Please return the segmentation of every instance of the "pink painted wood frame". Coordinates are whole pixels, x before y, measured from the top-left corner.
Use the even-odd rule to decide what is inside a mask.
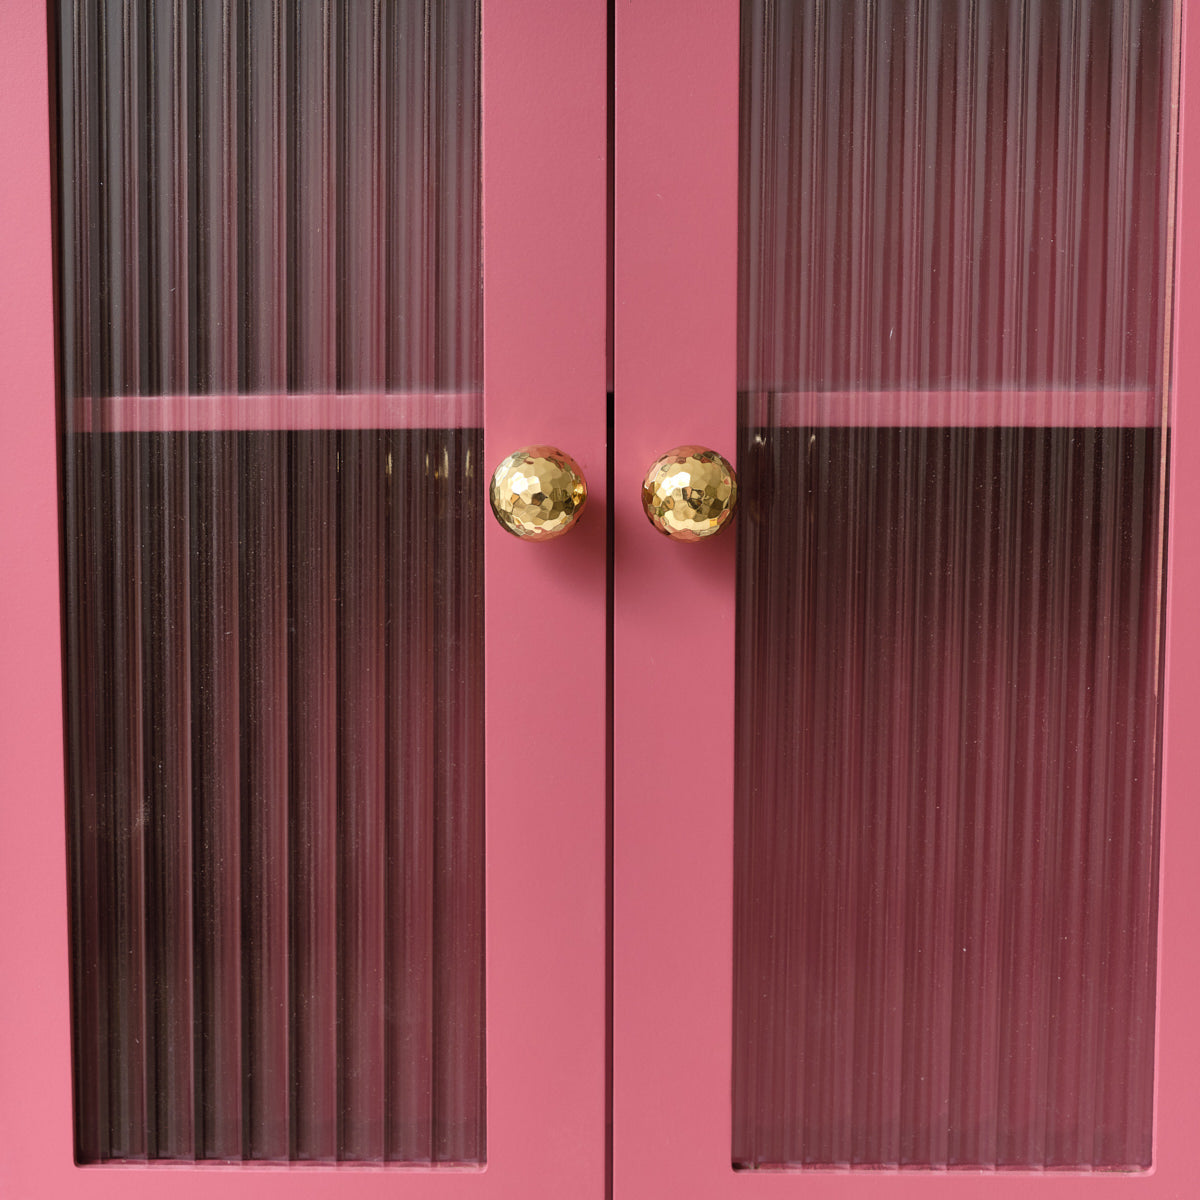
[[[699,441],[727,453],[734,446],[738,0],[665,0],[652,4],[618,3],[616,25],[615,423],[614,838],[614,1196],[686,1196],[691,1200],[766,1196],[813,1200],[945,1196],[961,1200],[1007,1196],[1192,1198],[1200,1195],[1200,1027],[1194,1005],[1200,986],[1200,944],[1194,914],[1200,906],[1200,804],[1200,740],[1195,735],[1200,709],[1200,410],[1194,400],[1200,392],[1200,223],[1200,12],[1184,5],[1170,520],[1155,1149],[1153,1170],[1140,1174],[877,1171],[734,1172],[731,1167],[732,831],[734,542],[736,532],[697,546],[671,544],[650,530],[639,508],[640,474],[652,457],[678,442]]]
[[[735,517],[731,532],[688,545],[668,539],[650,526],[639,495],[646,470],[658,456],[681,444],[702,444],[733,459],[736,447],[738,0],[621,0],[616,7],[615,83],[613,821],[613,1197],[717,1196],[730,1160],[731,949]]]
[[[582,463],[592,483],[591,508],[570,538],[549,546],[520,546],[489,522],[486,543],[488,712],[487,823],[488,1164],[483,1170],[283,1166],[74,1166],[72,1144],[59,597],[59,533],[52,290],[50,113],[46,0],[5,0],[0,12],[0,455],[0,875],[0,1196],[17,1200],[99,1197],[375,1197],[501,1200],[603,1196],[605,1181],[605,579],[606,9],[603,0],[484,0],[483,12],[486,465],[522,442],[557,441]]]

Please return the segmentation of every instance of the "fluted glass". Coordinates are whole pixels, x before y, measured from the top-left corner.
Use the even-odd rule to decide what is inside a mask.
[[[1163,596],[1167,485],[1171,228],[1178,8],[1157,0],[743,1],[740,170],[738,595],[732,1162],[749,1170],[816,1167],[1140,1170],[1152,1163]]]
[[[78,1160],[290,1160],[481,1164],[486,1158],[484,1102],[479,0],[197,0],[57,0],[59,297],[75,1125]]]

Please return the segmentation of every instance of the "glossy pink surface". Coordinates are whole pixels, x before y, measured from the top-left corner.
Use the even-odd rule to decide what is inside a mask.
[[[604,1180],[605,978],[605,437],[605,5],[603,1],[493,0],[484,6],[484,108],[485,452],[480,487],[505,455],[526,444],[555,444],[579,462],[590,489],[587,509],[567,536],[539,546],[521,542],[488,516],[484,542],[486,607],[489,1172],[525,1184],[512,1195],[602,1197]]]
[[[0,990],[0,1125],[7,1130],[0,1153],[0,1194],[23,1198],[72,1195],[66,881],[59,607],[58,516],[46,29],[45,5],[31,1],[0,7],[0,213],[0,458],[0,545],[6,566],[0,592],[0,822],[0,961],[6,984]]]
[[[600,4],[485,3],[483,20],[485,292],[485,401],[494,419],[488,457],[499,457],[516,441],[560,440],[593,476],[594,516],[558,556],[514,543],[489,524],[488,625],[491,681],[488,785],[488,1166],[483,1170],[275,1167],[75,1167],[72,1162],[62,740],[46,16],[41,0],[22,0],[0,7],[0,203],[4,269],[0,276],[0,417],[4,458],[0,523],[10,574],[3,589],[4,836],[0,840],[0,958],[7,984],[0,992],[0,1122],[0,1194],[21,1198],[81,1196],[256,1196],[546,1197],[602,1195],[604,1176],[604,892],[605,628],[603,523],[605,322],[605,11]]]
[[[1195,868],[1200,845],[1200,740],[1195,735],[1200,716],[1200,624],[1196,616],[1200,591],[1200,408],[1195,400],[1200,393],[1200,203],[1200,15],[1193,5],[1184,5],[1180,97],[1180,136],[1175,264],[1175,317],[1172,342],[1171,511],[1168,543],[1165,695],[1160,883],[1159,1006],[1156,1046],[1156,1183],[1163,1196],[1184,1198],[1197,1195],[1200,1166],[1196,1135],[1200,1122],[1200,1024],[1196,1019],[1196,998],[1200,991],[1200,940],[1195,919],[1200,906],[1200,878]]]
[[[677,444],[703,444],[733,460],[736,442],[738,4],[733,0],[620,4],[616,11],[615,439],[614,764],[614,1197],[706,1197],[735,1182],[730,1171],[730,1088],[734,606],[734,556],[739,520],[709,541],[686,545],[666,539],[651,526],[641,510],[640,485],[648,465]]]

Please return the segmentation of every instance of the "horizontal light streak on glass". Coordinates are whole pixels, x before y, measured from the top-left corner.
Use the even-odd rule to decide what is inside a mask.
[[[377,392],[359,394],[341,393],[309,394],[294,393],[205,395],[80,397],[75,401],[75,432],[112,432],[335,429],[470,428],[481,425],[483,409],[482,393],[396,393]]]
[[[901,389],[879,392],[869,390],[764,392],[748,393],[745,398],[748,423],[766,426],[873,427],[1158,427],[1164,420],[1162,398],[1151,389],[1111,390],[1062,389],[1032,390],[939,390]]]

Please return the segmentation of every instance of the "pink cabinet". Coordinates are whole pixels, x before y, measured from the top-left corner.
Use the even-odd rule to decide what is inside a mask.
[[[19,0],[0,17],[0,180],[4,606],[0,1112],[4,1195],[355,1193],[421,1197],[832,1195],[1194,1194],[1197,1043],[1188,999],[1196,978],[1189,716],[1200,661],[1187,616],[1200,536],[1188,412],[1194,29],[1183,4],[736,3],[78,4]],[[522,544],[491,519],[484,498],[491,469],[526,444],[557,444],[581,465],[590,496],[579,526],[549,545]],[[664,539],[642,514],[641,479],[655,457],[688,443],[737,458],[741,501],[730,531],[690,546]]]

